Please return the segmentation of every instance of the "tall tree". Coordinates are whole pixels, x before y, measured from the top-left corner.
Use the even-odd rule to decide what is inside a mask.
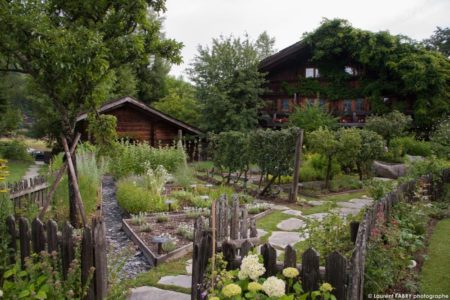
[[[448,58],[450,57],[450,27],[440,28],[442,27],[437,27],[433,34],[429,39],[425,39],[423,42],[428,49],[435,50],[440,52],[445,56]]]
[[[191,125],[197,126],[201,126],[201,112],[202,108],[196,97],[196,91],[194,86],[180,78],[168,77],[166,79],[167,95],[158,101],[151,104],[157,109]]]
[[[172,62],[180,62],[179,51],[182,45],[172,40],[160,39],[160,22],[149,17],[148,11],[160,12],[165,10],[165,0],[137,0],[132,2],[76,0],[48,0],[44,1],[26,0],[0,0],[0,71],[28,73],[42,94],[48,98],[48,103],[54,111],[58,129],[69,142],[69,146],[75,138],[76,117],[83,111],[93,111],[106,97],[113,88],[113,78],[115,70],[133,62],[146,62],[151,55],[157,55],[165,58]],[[71,222],[77,226],[75,198],[71,196]],[[73,176],[69,176],[74,184]]]
[[[260,34],[255,42],[255,46],[257,51],[259,55],[259,59],[261,60],[269,56],[273,55],[276,51],[274,47],[275,43],[275,39],[274,37],[270,37],[268,33],[265,30],[264,32]]]
[[[257,123],[258,109],[264,105],[260,97],[263,92],[264,75],[258,71],[258,64],[262,55],[255,43],[246,36],[242,39],[231,36],[227,37],[222,36],[212,40],[212,46],[199,46],[197,55],[188,71],[192,80],[196,85],[199,99],[203,107],[203,117],[205,121],[205,129],[210,131],[217,132],[232,130],[241,131],[256,127]]]

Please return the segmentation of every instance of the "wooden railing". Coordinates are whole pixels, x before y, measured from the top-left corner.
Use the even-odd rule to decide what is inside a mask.
[[[43,205],[46,199],[47,191],[49,186],[44,176],[38,176],[36,177],[22,180],[13,184],[8,184],[9,198],[13,201],[14,207],[14,211],[17,212],[17,209],[27,208],[31,203],[36,203],[39,207]]]

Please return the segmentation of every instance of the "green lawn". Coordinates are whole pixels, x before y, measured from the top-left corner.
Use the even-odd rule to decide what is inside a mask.
[[[7,182],[12,183],[19,181],[25,174],[29,167],[33,162],[27,161],[12,161],[12,160],[7,162],[7,164],[9,175],[6,180]]]
[[[179,275],[186,274],[186,262],[189,257],[186,256],[177,260],[169,262],[166,262],[154,268],[147,272],[139,274],[136,278],[132,279],[121,280],[119,284],[114,286],[110,291],[110,294],[108,295],[108,299],[127,299],[127,294],[129,289],[142,286],[154,286],[159,288],[171,290],[190,294],[191,290],[190,289],[173,286],[169,286],[163,285],[157,283],[163,276],[172,275]]]
[[[450,219],[446,219],[439,222],[436,226],[433,234],[431,238],[428,250],[429,260],[426,261],[421,272],[420,281],[421,293],[426,294],[443,294],[450,295],[450,245],[449,241],[450,225]]]

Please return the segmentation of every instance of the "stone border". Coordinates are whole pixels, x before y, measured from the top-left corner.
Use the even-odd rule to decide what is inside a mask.
[[[271,208],[268,209],[262,212],[255,215],[250,215],[249,213],[249,217],[255,220],[258,220],[266,216],[275,211],[275,209]]]
[[[145,244],[139,236],[132,230],[131,226],[127,222],[131,219],[122,219],[122,228],[127,235],[139,248],[142,252],[148,261],[149,260],[155,266],[166,261],[170,261],[181,257],[193,251],[193,243],[190,243],[172,251],[166,254],[159,256],[151,251]]]

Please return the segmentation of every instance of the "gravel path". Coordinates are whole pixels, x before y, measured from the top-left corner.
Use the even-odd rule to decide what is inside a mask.
[[[121,223],[123,212],[117,203],[115,195],[116,189],[115,182],[111,176],[103,176],[103,217],[106,227],[106,236],[109,244],[108,259],[109,264],[117,264],[118,260],[124,257],[128,257],[122,269],[119,273],[120,278],[133,278],[138,274],[146,271],[152,267],[146,260],[143,255],[121,228]]]

